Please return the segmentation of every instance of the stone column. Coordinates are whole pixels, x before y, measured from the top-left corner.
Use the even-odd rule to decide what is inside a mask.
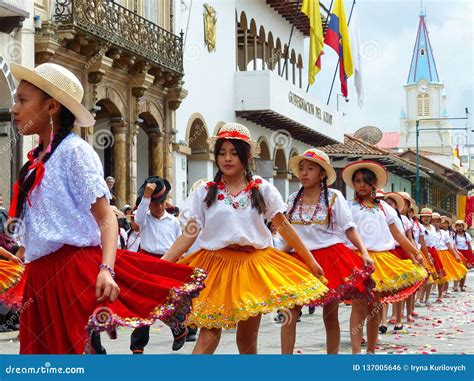
[[[119,208],[127,202],[126,198],[127,164],[127,135],[128,127],[126,123],[122,121],[118,121],[116,122],[111,122],[110,127],[114,137],[113,154],[113,176],[116,180],[114,188],[114,193],[117,199],[117,207]]]
[[[164,137],[162,132],[157,128],[147,130],[148,133],[149,141],[150,142],[149,147],[150,152],[149,152],[151,160],[150,161],[150,167],[152,175],[159,176],[163,177],[165,171],[164,170]]]

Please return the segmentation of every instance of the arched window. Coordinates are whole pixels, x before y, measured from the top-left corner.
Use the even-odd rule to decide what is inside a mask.
[[[429,94],[418,94],[417,99],[417,116],[420,117],[426,117],[430,116]]]

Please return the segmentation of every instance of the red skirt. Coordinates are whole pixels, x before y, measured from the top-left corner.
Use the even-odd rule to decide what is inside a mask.
[[[428,250],[432,257],[433,258],[434,266],[436,270],[438,275],[438,279],[440,279],[446,277],[446,273],[444,269],[443,265],[437,251],[435,247],[429,247]]]
[[[463,261],[465,265],[473,266],[474,264],[474,256],[472,251],[468,250],[464,250],[458,249],[458,250],[462,255],[465,259],[465,261]]]
[[[396,246],[395,249],[389,251],[400,259],[405,260],[411,260],[411,258],[407,252],[400,246]]]
[[[95,295],[95,286],[100,264],[102,260],[102,250],[98,247],[81,248],[66,245],[57,251],[28,264],[26,270],[26,280],[21,317],[20,354],[77,354],[93,352],[90,340],[94,332],[106,331],[115,339],[117,326],[128,326],[134,328],[153,324],[158,318],[173,327],[184,321],[191,310],[192,298],[197,297],[207,275],[203,270],[156,259],[149,256],[123,250],[117,250],[115,265],[116,281],[121,290],[118,299],[113,302],[97,303]]]
[[[320,265],[328,282],[327,286],[329,290],[325,297],[311,302],[311,306],[321,305],[336,301],[344,301],[356,299],[363,299],[371,302],[374,298],[372,290],[375,285],[371,277],[372,272],[375,271],[373,267],[365,266],[361,257],[341,243],[327,247],[311,251],[315,259]],[[303,258],[298,253],[293,253],[295,257],[304,262]]]

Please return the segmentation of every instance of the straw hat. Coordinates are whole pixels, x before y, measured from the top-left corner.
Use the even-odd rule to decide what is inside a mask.
[[[330,160],[326,153],[320,150],[316,149],[310,149],[305,151],[302,155],[293,156],[290,160],[289,163],[290,170],[299,178],[299,165],[301,161],[306,160],[316,163],[322,167],[325,170],[327,178],[327,185],[334,183],[337,177],[336,173],[334,169],[330,164]]]
[[[455,226],[459,224],[463,225],[463,230],[467,230],[468,228],[468,227],[467,223],[462,220],[456,220],[455,224],[453,225]]]
[[[416,201],[412,198],[410,194],[406,192],[398,192],[404,199],[409,201],[410,205],[409,208],[411,208],[414,210],[414,214],[418,214],[419,213],[419,209],[417,205],[416,206]]]
[[[452,226],[452,219],[450,217],[446,216],[443,216],[441,217],[442,221],[446,221],[448,222],[448,226]]]
[[[350,187],[354,189],[354,185],[352,179],[353,174],[358,170],[363,168],[367,169],[371,171],[375,174],[376,178],[376,184],[374,184],[375,189],[382,189],[387,184],[388,180],[388,175],[387,171],[384,166],[376,162],[368,160],[360,160],[347,165],[342,172],[342,177],[344,182]]]
[[[42,64],[33,69],[28,68],[14,63],[12,63],[10,67],[12,74],[19,82],[24,80],[34,85],[52,97],[64,106],[76,117],[75,124],[81,127],[89,127],[94,126],[95,120],[93,116],[81,103],[84,93],[83,87],[78,78],[70,71],[62,66],[51,63]]]
[[[384,193],[383,189],[379,189],[375,191],[377,192],[376,193],[375,197],[378,198],[383,199],[385,196],[385,191]]]
[[[394,200],[396,204],[398,211],[401,212],[405,207],[405,201],[404,199],[399,193],[395,192],[387,192],[389,193],[385,193],[384,196],[385,200],[388,198],[390,198]]]
[[[420,217],[425,216],[429,216],[431,217],[433,213],[432,210],[433,209],[427,208],[422,208],[420,213],[419,216]]]
[[[418,206],[416,204],[412,204],[411,203],[410,208],[414,209],[413,210],[414,215],[418,215],[420,210]]]
[[[252,140],[248,128],[241,124],[237,123],[226,123],[221,127],[216,135],[209,138],[208,141],[211,151],[213,151],[217,140],[222,139],[232,139],[241,140],[245,142],[250,145],[251,149],[251,153],[253,157],[259,156],[260,151],[260,147],[258,143]]]
[[[440,219],[441,221],[441,215],[439,213],[435,212],[430,216],[432,216],[432,220],[435,219]]]

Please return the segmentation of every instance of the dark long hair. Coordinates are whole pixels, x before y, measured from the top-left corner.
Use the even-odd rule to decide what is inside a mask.
[[[357,174],[360,173],[362,174],[364,183],[371,186],[372,188],[372,198],[374,202],[378,205],[380,201],[376,199],[375,194],[376,189],[375,188],[373,184],[374,184],[377,179],[377,178],[374,172],[366,168],[360,168],[355,171],[352,176],[352,182],[354,182],[354,180]],[[357,192],[355,192],[355,198],[357,199],[358,197]]]
[[[229,141],[235,148],[240,161],[245,169],[245,176],[248,183],[253,180],[253,175],[249,167],[249,161],[250,145],[241,140],[235,139],[218,139],[215,145],[214,150],[215,161],[217,166],[217,158],[222,146],[225,141]],[[263,196],[258,188],[254,187],[251,191],[251,206],[257,210],[259,214],[265,214],[267,208]],[[204,200],[208,208],[215,202],[217,196],[218,184],[222,179],[223,173],[219,168],[214,178],[214,184],[210,187]]]
[[[60,127],[52,142],[51,148],[51,152],[47,153],[43,158],[41,162],[46,163],[54,153],[58,146],[71,131],[74,126],[75,117],[65,106],[61,106],[59,118],[60,120]],[[18,178],[19,184],[19,189],[17,207],[14,217],[20,217],[22,213],[24,204],[29,191],[33,185],[36,176],[37,168],[35,168],[31,174],[27,177],[29,165],[33,164],[28,161],[24,164],[20,170]],[[33,152],[33,157],[36,159],[43,150],[43,143],[40,143]],[[52,98],[48,94],[44,93],[46,99]]]

